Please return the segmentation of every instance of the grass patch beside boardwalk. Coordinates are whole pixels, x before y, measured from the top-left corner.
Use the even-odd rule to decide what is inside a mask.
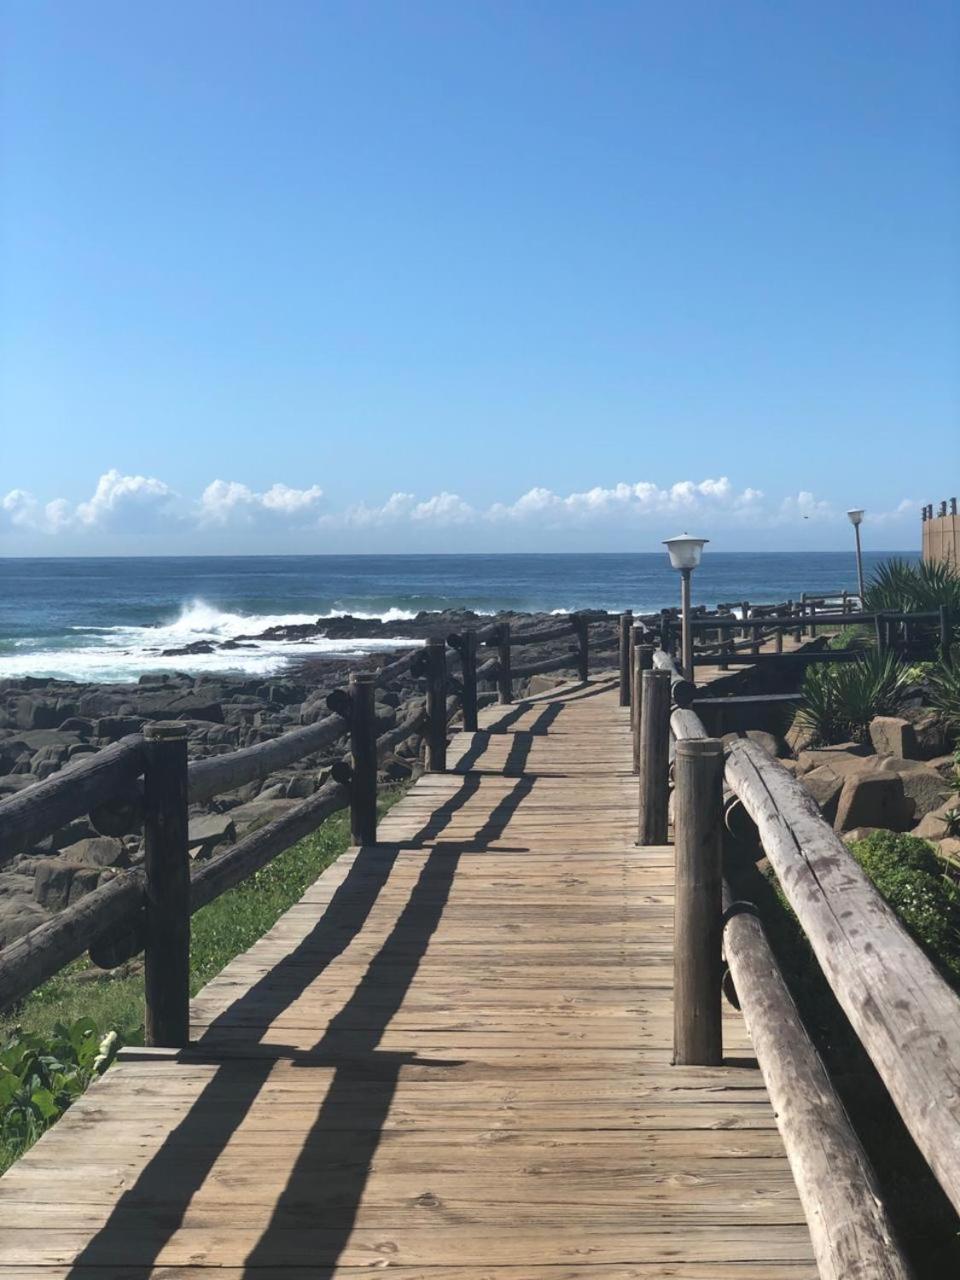
[[[326,820],[315,832],[281,854],[254,875],[197,912],[192,919],[191,954],[191,994],[195,994],[230,962],[265,934],[286,910],[295,904],[314,880],[350,846],[349,815],[343,811]],[[114,1031],[122,1044],[143,1044],[144,1009],[142,959],[110,972],[99,970],[84,957],[31,993],[18,1007],[0,1017],[0,1046],[5,1046],[25,1035],[36,1036],[46,1043],[56,1039],[56,1024],[72,1025],[80,1018],[90,1019],[101,1037]],[[0,1104],[0,1174],[31,1144],[10,1130],[5,1109]],[[380,813],[387,811],[403,792],[400,787],[380,797]]]

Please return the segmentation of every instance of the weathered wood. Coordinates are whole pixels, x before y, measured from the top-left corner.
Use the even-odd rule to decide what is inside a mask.
[[[635,643],[632,648],[634,668],[631,682],[632,758],[634,772],[638,772],[641,752],[641,734],[640,730],[642,710],[641,703],[642,679],[644,671],[653,670],[653,657],[655,650],[653,644]]]
[[[0,802],[0,866],[42,838],[80,816],[133,788],[143,767],[142,737],[133,735],[65,767],[44,780]]]
[[[619,705],[628,708],[631,704],[631,672],[630,651],[631,629],[633,625],[633,615],[631,610],[626,610],[620,615],[619,626],[619,670],[620,674],[619,695]]]
[[[674,1062],[679,1065],[718,1065],[722,1060],[721,1001],[721,923],[722,909],[721,864],[723,744],[716,738],[683,739],[676,742],[674,812],[675,876],[674,947]]]
[[[661,844],[667,842],[669,785],[668,780],[669,753],[670,676],[667,671],[655,669],[643,672],[641,679],[638,838],[639,845]]]
[[[158,722],[145,726],[143,747],[144,765],[144,819],[145,1041],[150,1046],[180,1048],[189,1042],[190,866],[187,831],[187,726],[174,722]]]
[[[728,889],[725,894],[724,954],[774,1110],[807,1221],[822,1280],[909,1280],[911,1273],[886,1212],[875,1173],[817,1051],[807,1033],[753,905],[732,901]]]
[[[332,745],[346,734],[346,726],[341,715],[333,714],[311,725],[288,731],[274,739],[230,753],[191,762],[188,770],[190,803],[201,803],[225,791],[233,790],[251,781],[263,778],[276,770]]]
[[[534,674],[546,673],[564,669],[571,669],[575,667],[577,662],[576,651],[570,650],[558,656],[516,666],[511,667],[511,680],[524,678]]]
[[[636,712],[639,706],[640,689],[634,682],[636,669],[635,660],[636,646],[647,642],[646,628],[640,623],[636,623],[631,627],[629,641],[630,649],[629,653],[630,669],[630,691],[631,723],[635,728],[636,720]]]
[[[476,731],[478,706],[477,699],[477,637],[474,631],[468,630],[456,637],[458,642],[456,646],[461,661],[462,681],[463,726],[466,731]]]
[[[577,641],[577,665],[578,677],[581,682],[586,683],[589,678],[589,620],[585,615],[577,614],[571,619]]]
[[[232,1280],[257,1271],[274,1280],[286,1269],[343,1278],[387,1257],[400,1280],[460,1280],[494,1273],[506,1280],[592,1280],[593,1275],[696,1280],[809,1280],[815,1274],[807,1229],[758,1071],[749,1066],[670,1068],[672,892],[671,850],[633,845],[629,736],[612,676],[480,713],[484,733],[461,734],[465,774],[425,774],[380,824],[383,847],[346,852],[266,935],[203,990],[192,1005],[196,1045],[168,1062],[153,1056],[119,1063],[5,1176],[0,1214],[0,1269],[97,1280],[92,1273],[197,1275],[217,1267]],[[728,1052],[743,1060],[752,1053],[739,1016],[726,1012]]]
[[[655,649],[653,655],[653,664],[657,669],[668,673],[670,678],[671,694],[674,705],[681,707],[690,707],[696,692],[696,687],[692,680],[687,679],[678,666],[672,655],[661,649]]]
[[[0,949],[0,1009],[8,1008],[84,953],[101,933],[129,919],[143,905],[144,877],[143,872],[129,872],[113,880],[60,912],[48,921]]]
[[[497,681],[499,704],[510,704],[512,699],[511,651],[510,640],[510,623],[504,622],[499,625],[497,634],[498,660]]]
[[[445,642],[439,638],[432,638],[426,647],[427,667],[426,673],[427,687],[426,709],[428,718],[426,752],[426,768],[428,772],[443,773],[446,768],[447,729],[446,696],[447,679]]]
[[[351,838],[359,846],[376,844],[377,814],[377,755],[376,723],[374,710],[375,688],[375,676],[367,673],[350,673],[349,690],[351,703],[350,740],[352,774],[350,786]]]
[[[511,647],[524,646],[534,644],[541,644],[549,642],[576,634],[576,620],[572,618],[563,624],[551,627],[511,634],[509,642]]]
[[[783,767],[750,741],[736,741],[728,754],[725,777],[758,827],[765,852],[835,994],[885,1084],[908,1130],[955,1207],[960,1211],[960,1092],[957,1088],[956,1064],[960,1059],[960,1001],[908,934],[840,839],[824,821],[812,797]]]
[[[190,908],[192,912],[212,901],[253,874],[290,846],[311,833],[327,818],[349,804],[350,794],[348,787],[330,780],[311,797],[291,809],[288,813],[256,830],[222,853],[203,863],[193,876],[190,893]]]

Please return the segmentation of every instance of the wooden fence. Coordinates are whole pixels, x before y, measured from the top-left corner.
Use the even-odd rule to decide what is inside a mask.
[[[709,1064],[721,1061],[720,1005],[724,962],[729,971],[774,1108],[810,1228],[821,1276],[837,1280],[902,1280],[911,1274],[884,1209],[874,1172],[802,1022],[752,904],[733,901],[723,873],[724,831],[759,841],[841,1007],[875,1067],[912,1138],[955,1208],[960,1212],[960,1000],[906,931],[802,786],[787,769],[748,739],[726,744],[710,736],[686,700],[686,682],[671,656],[660,651],[646,668],[637,645],[628,691],[639,749],[638,842],[664,838],[672,804],[676,869],[674,1006],[675,1062]],[[671,686],[681,697],[665,696]]]
[[[591,624],[617,622],[598,613],[573,615],[553,625],[512,634],[506,622],[438,639],[403,653],[375,672],[356,673],[327,699],[328,716],[275,738],[219,756],[187,761],[187,727],[175,721],[157,723],[67,767],[0,803],[0,866],[76,818],[88,814],[95,828],[107,836],[143,829],[144,866],[122,874],[0,950],[0,1008],[9,1007],[86,951],[100,967],[115,967],[143,951],[145,974],[145,1036],[147,1045],[179,1048],[188,1042],[189,964],[189,919],[192,914],[247,878],[339,810],[350,808],[352,840],[357,844],[375,844],[378,767],[383,758],[414,736],[426,738],[425,764],[428,771],[445,771],[448,724],[459,711],[466,731],[476,730],[478,706],[484,696],[510,703],[515,680],[573,666],[584,682],[589,676]],[[316,793],[204,864],[192,868],[188,854],[188,807],[263,778],[278,769],[333,746],[348,732],[349,756],[336,762]],[[387,732],[376,736],[375,689],[406,673],[424,680],[426,704]],[[511,651],[570,637],[570,650],[552,658],[515,665]],[[617,637],[593,644],[594,654],[616,648]],[[477,694],[481,682],[495,682],[496,695]],[[482,648],[497,655],[478,663]],[[459,676],[449,669],[451,659],[459,665]]]

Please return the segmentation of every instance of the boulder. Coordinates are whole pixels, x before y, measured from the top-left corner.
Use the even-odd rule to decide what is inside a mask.
[[[943,803],[935,809],[927,813],[920,822],[913,830],[912,834],[933,841],[941,840],[948,837],[946,816],[951,809],[960,808],[960,795],[953,794]]]
[[[563,676],[548,674],[535,674],[528,678],[528,694],[533,695],[549,692],[554,689],[569,682],[569,676]]]
[[[951,753],[929,759],[925,763],[930,767],[936,769],[942,778],[949,784],[952,790],[956,789],[958,781],[960,781],[960,763],[955,755]]]
[[[960,838],[956,837],[949,837],[938,842],[935,847],[939,855],[955,867],[960,867]]]
[[[844,832],[843,837],[844,841],[849,844],[866,838],[873,834],[884,829],[880,828],[863,826],[854,828],[848,831]]]
[[[909,824],[909,814],[901,778],[896,773],[866,772],[851,772],[845,778],[838,802],[834,825],[837,831],[843,832],[862,826],[885,828],[889,830],[903,830]]]
[[[261,827],[287,814],[300,801],[277,798],[271,799],[261,796],[256,799],[232,809],[230,815],[239,830],[246,831]]]
[[[188,825],[188,847],[193,857],[208,857],[219,845],[235,843],[236,838],[236,825],[232,817],[227,814],[216,813],[190,817]]]
[[[802,782],[818,805],[826,821],[832,823],[836,817],[839,800],[845,781],[844,776],[827,765],[822,765],[803,775]]]
[[[937,711],[924,707],[904,708],[903,716],[911,722],[917,743],[918,758],[928,760],[945,754],[950,748],[950,735],[947,727]]]
[[[951,793],[952,789],[936,769],[921,761],[913,759],[898,759],[892,756],[880,759],[877,766],[878,772],[895,772],[902,780],[905,796],[913,805],[911,816],[914,822],[918,821],[924,816],[941,805]]]
[[[846,771],[863,767],[858,763],[871,754],[870,748],[862,744],[850,742],[824,748],[802,750],[797,757],[797,776],[801,776],[815,768],[828,764],[834,768]]]
[[[49,920],[49,913],[38,903],[28,896],[11,894],[0,898],[0,947],[6,946]]]
[[[905,718],[893,716],[877,716],[870,722],[869,729],[870,739],[877,754],[912,760],[919,760],[919,746],[913,725]]]
[[[98,868],[127,866],[129,861],[126,845],[121,838],[97,835],[66,846],[62,851],[65,860],[73,864]]]

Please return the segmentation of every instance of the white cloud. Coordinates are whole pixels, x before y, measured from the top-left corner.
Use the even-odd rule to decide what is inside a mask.
[[[310,516],[316,518],[324,491],[316,484],[307,489],[296,489],[277,482],[264,492],[258,493],[242,483],[217,479],[208,484],[200,498],[198,516],[200,523],[224,526],[232,524],[251,525],[265,517],[302,524],[310,522]]]
[[[122,475],[118,470],[113,469],[101,476],[91,500],[78,504],[71,517],[68,505],[60,500],[55,513],[61,527],[67,527],[74,522],[83,526],[129,532],[138,532],[153,527],[170,506],[175,496],[172,490],[161,480],[151,477]],[[48,515],[55,504],[48,504]]]
[[[298,488],[277,481],[261,492],[235,480],[214,479],[195,500],[182,497],[157,477],[123,475],[114,468],[100,477],[91,499],[74,505],[60,497],[44,503],[26,489],[13,489],[0,500],[0,524],[11,532],[41,534],[53,537],[68,530],[74,538],[93,532],[145,533],[175,527],[181,535],[231,529],[264,530],[314,530],[459,528],[521,525],[532,533],[595,528],[648,527],[662,534],[674,517],[678,527],[735,527],[768,528],[845,520],[844,513],[808,491],[768,498],[757,486],[736,487],[727,476],[679,480],[663,487],[649,480],[619,482],[562,493],[537,485],[514,498],[479,507],[447,490],[422,498],[410,492],[396,491],[380,504],[364,502],[329,511],[320,485]],[[916,503],[906,498],[893,510],[867,517],[878,524],[905,520],[915,513]]]

